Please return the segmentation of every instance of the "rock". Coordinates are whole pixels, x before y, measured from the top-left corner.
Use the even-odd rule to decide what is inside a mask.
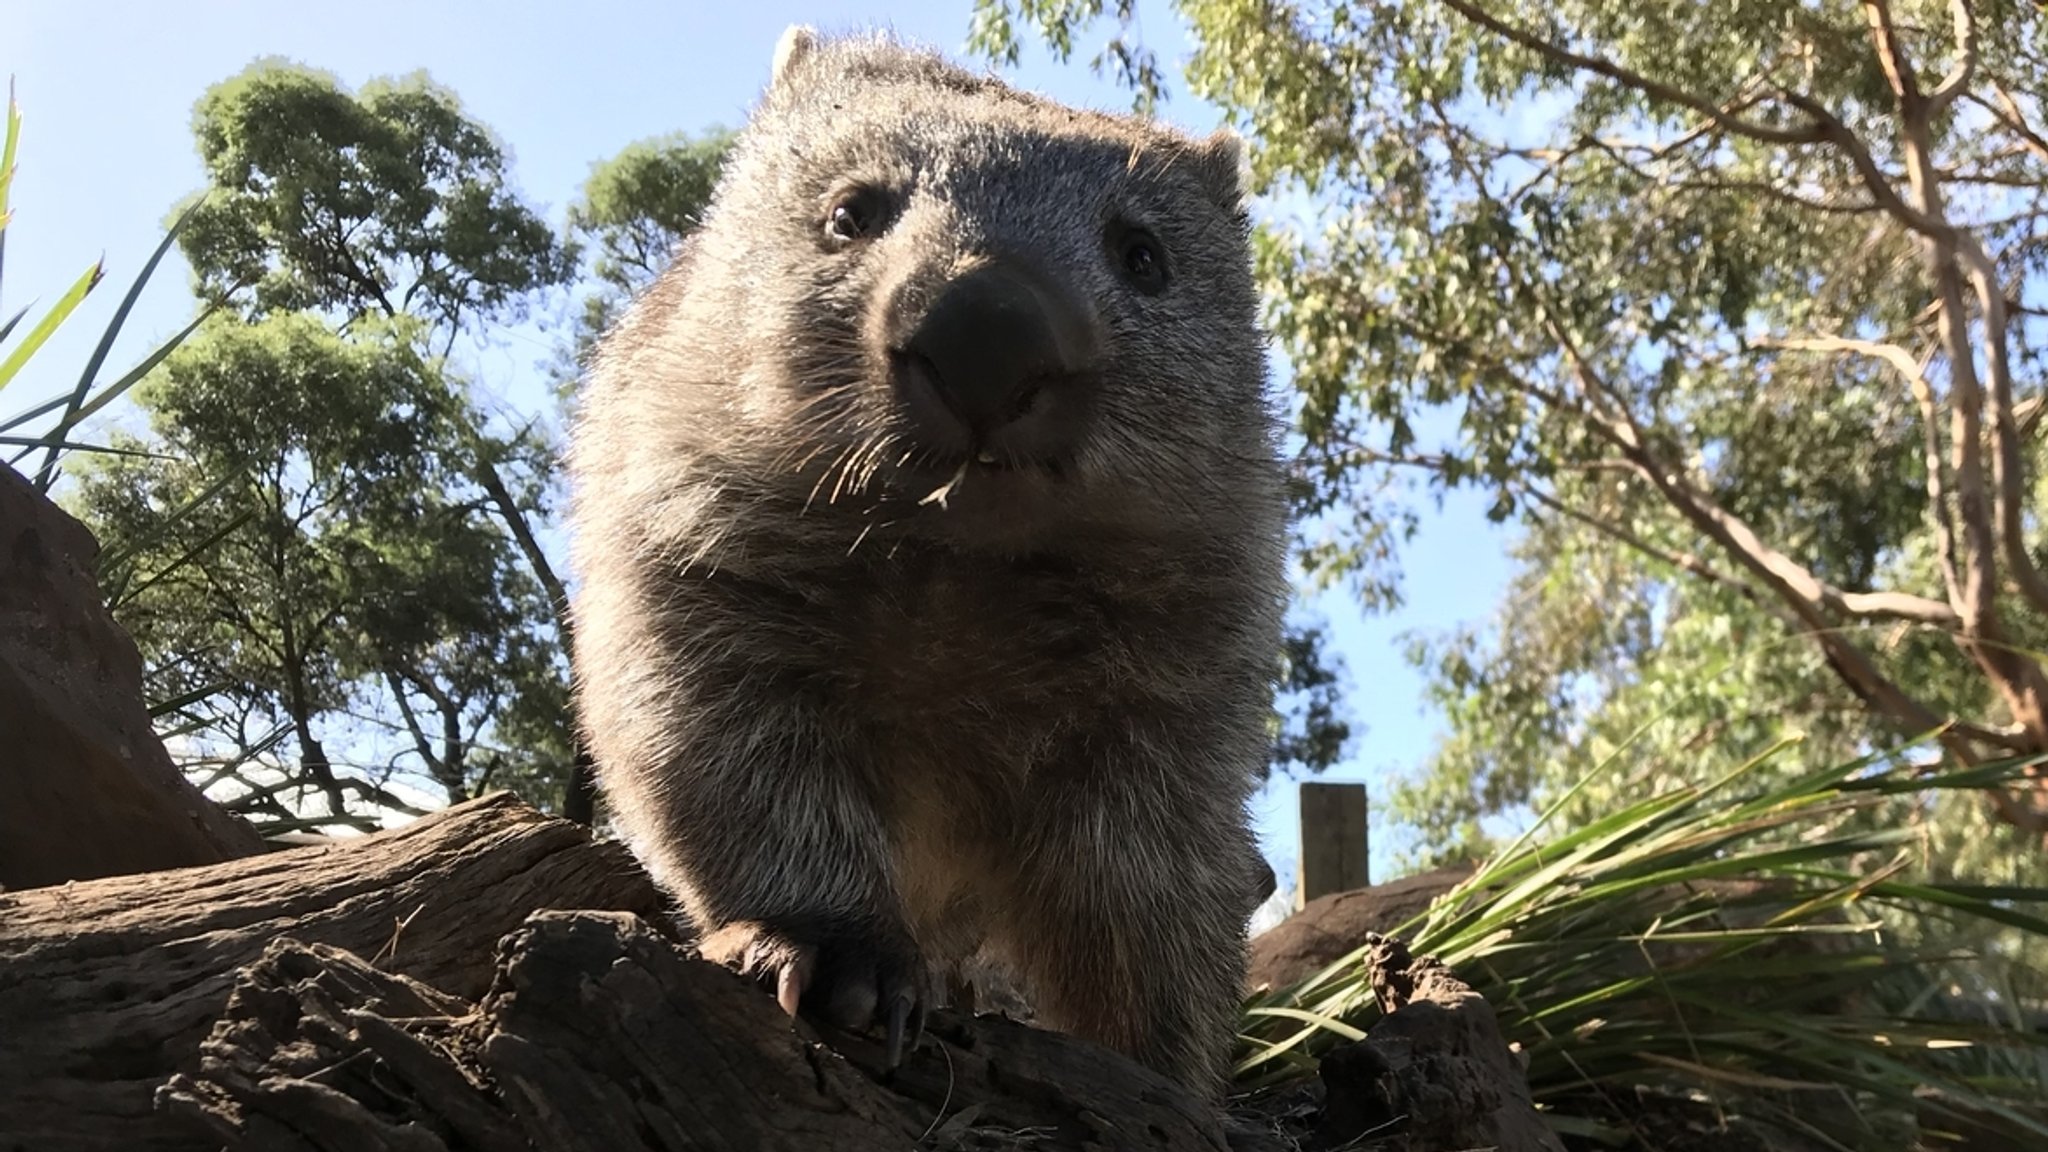
[[[94,572],[100,548],[88,530],[41,495],[11,467],[0,465],[0,888],[14,890],[80,880],[219,862],[265,851],[255,830],[205,798],[171,762],[141,701],[142,663],[137,649],[105,607]]]

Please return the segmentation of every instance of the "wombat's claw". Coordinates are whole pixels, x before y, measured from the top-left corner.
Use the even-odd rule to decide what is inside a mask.
[[[762,981],[774,976],[777,1003],[789,1017],[796,1018],[801,999],[813,982],[817,966],[817,951],[815,947],[790,941],[754,923],[740,923],[725,927],[700,943],[700,951],[707,959],[734,967],[742,974]]]
[[[793,1018],[797,1016],[802,996],[809,986],[815,967],[815,951],[810,949],[802,949],[798,954],[783,961],[777,971],[777,1002],[786,1014]]]
[[[899,1067],[905,1048],[914,1049],[923,1033],[927,1002],[916,957],[860,938],[835,937],[816,944],[800,943],[758,922],[740,922],[711,933],[700,945],[702,955],[763,983],[772,981],[778,1006],[792,1019],[801,1015],[846,1031],[870,1034],[877,1023],[883,1026],[888,1069]]]
[[[914,1007],[910,997],[899,994],[890,1002],[887,1023],[886,1046],[886,1067],[892,1070],[899,1066],[904,1048],[906,1027],[910,1027],[910,1045],[914,1048],[922,1032],[923,1016],[921,1006]],[[913,1023],[913,1011],[916,1015],[915,1026],[911,1027]]]

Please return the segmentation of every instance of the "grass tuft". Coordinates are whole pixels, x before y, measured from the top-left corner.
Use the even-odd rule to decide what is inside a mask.
[[[1935,774],[1876,756],[1763,784],[1764,772],[1799,747],[1794,738],[1708,783],[1645,798],[1584,826],[1540,839],[1569,796],[1433,906],[1393,931],[1417,954],[1439,957],[1494,1005],[1506,1037],[1526,1054],[1532,1092],[1561,1133],[1625,1132],[1631,1105],[1645,1090],[1710,1103],[1716,1113],[1847,1148],[1896,1146],[1885,1133],[1994,1120],[2048,1148],[2048,1038],[2041,981],[2008,954],[2048,946],[2048,889],[1951,884],[1927,876],[1918,833],[1900,815],[1938,791],[1986,791],[2022,783],[2048,756],[2022,758]],[[1261,1088],[1302,1076],[1328,1048],[1361,1035],[1378,1017],[1361,947],[1292,987],[1254,994],[1246,1004],[1235,1073],[1241,1088]]]

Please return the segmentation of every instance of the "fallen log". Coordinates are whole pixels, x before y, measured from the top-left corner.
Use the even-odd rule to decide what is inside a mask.
[[[1224,1150],[1221,1113],[1121,1055],[998,1017],[939,1012],[905,1066],[885,1075],[873,1041],[841,1034],[826,1039],[782,1015],[769,994],[694,955],[668,906],[621,847],[499,794],[463,804],[390,833],[215,865],[0,894],[0,1149],[57,1152],[109,1149],[631,1149],[996,1147]]]
[[[1322,1077],[1223,1111],[1114,1052],[1006,1018],[939,1009],[901,1068],[885,1071],[875,1039],[819,1031],[782,1015],[770,993],[696,956],[672,910],[622,848],[501,794],[470,802],[392,832],[215,865],[0,894],[0,1152],[97,1150],[343,1152],[634,1152],[657,1149],[990,1149],[1260,1152],[1348,1145],[1360,1123],[1441,1139],[1471,1128],[1510,1152],[1546,1149],[1519,1074],[1481,1001],[1456,982],[1415,980],[1411,1007],[1427,1004],[1441,983],[1444,1029],[1401,1029],[1402,1010],[1381,1023],[1400,1032],[1382,1059],[1332,1061]],[[1444,1091],[1419,1089],[1447,1075],[1487,1079]]]
[[[597,842],[579,825],[546,817],[507,794],[495,794],[439,813],[392,832],[206,866],[88,881],[0,894],[0,1148],[45,1151],[206,1147],[154,1112],[153,1093],[173,1072],[197,1070],[200,1044],[221,1014],[240,970],[280,937],[339,947],[449,995],[471,1000],[489,989],[497,940],[542,908],[629,910],[663,923],[663,901],[621,846]]]
[[[173,1078],[160,1095],[165,1107],[231,1151],[361,1149],[600,1152],[643,1149],[756,1148],[891,1152],[917,1147],[1225,1150],[1219,1115],[1172,1084],[1114,1054],[1016,1023],[938,1011],[928,1034],[892,1077],[881,1072],[876,1044],[842,1035],[829,1048],[805,1024],[784,1018],[770,997],[723,969],[690,957],[629,914],[539,913],[504,942],[494,989],[473,1007],[370,967],[342,950],[279,942],[244,975],[220,1024],[204,1046],[198,1074]]]

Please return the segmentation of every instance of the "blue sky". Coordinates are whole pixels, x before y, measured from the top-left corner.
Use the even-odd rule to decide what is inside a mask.
[[[264,55],[279,55],[331,71],[352,87],[375,76],[426,70],[509,146],[519,189],[557,225],[593,162],[644,136],[739,122],[765,79],[774,40],[793,21],[831,29],[880,24],[957,53],[965,47],[972,0],[924,0],[892,6],[820,0],[688,6],[621,0],[400,3],[372,0],[341,6],[229,0],[173,5],[154,0],[9,0],[0,70],[12,74],[25,118],[0,294],[0,315],[56,296],[104,252],[109,278],[0,399],[0,415],[18,412],[67,388],[128,284],[155,245],[171,204],[202,183],[189,132],[191,106],[205,88]],[[1349,671],[1349,708],[1361,734],[1349,762],[1324,778],[1369,781],[1376,795],[1392,772],[1412,769],[1428,753],[1438,719],[1423,710],[1420,678],[1400,659],[1400,633],[1443,629],[1491,614],[1507,574],[1503,535],[1484,522],[1479,499],[1456,498],[1425,519],[1421,536],[1405,553],[1405,605],[1387,617],[1365,618],[1340,595],[1321,602]],[[536,365],[549,356],[548,334],[528,327],[466,353],[471,367],[513,410],[539,407]],[[185,269],[173,255],[145,291],[109,364],[110,374],[124,368],[190,317]],[[1031,50],[1011,77],[1026,86],[1081,105],[1124,106],[1127,98],[1085,67],[1093,39],[1065,66]],[[1260,835],[1283,878],[1292,875],[1295,854],[1294,787],[1285,781],[1260,796]],[[1186,46],[1173,11],[1154,0],[1141,5],[1144,38],[1173,70]],[[1177,92],[1162,113],[1192,129],[1219,123],[1219,112]],[[1399,832],[1376,821],[1372,870],[1383,878]]]

